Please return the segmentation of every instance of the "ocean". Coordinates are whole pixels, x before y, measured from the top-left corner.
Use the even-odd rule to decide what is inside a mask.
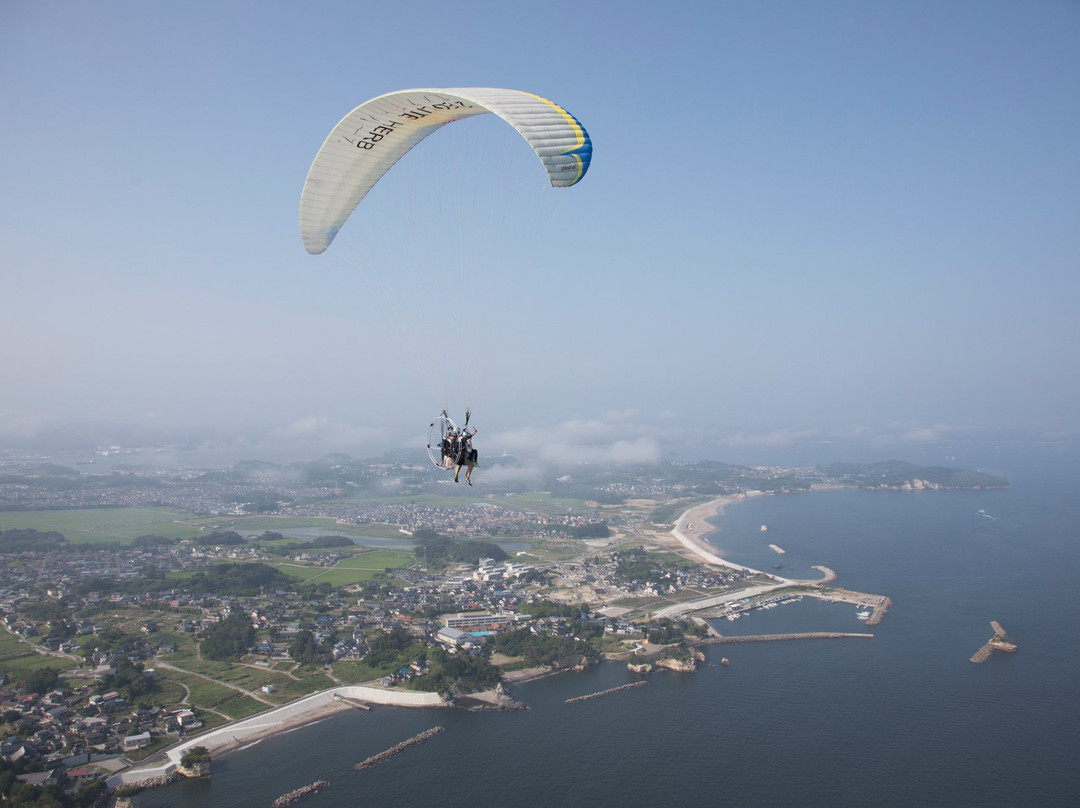
[[[817,577],[810,565],[822,564],[838,572],[837,586],[892,597],[893,607],[880,625],[867,628],[851,605],[809,599],[716,624],[724,634],[816,631],[874,632],[873,639],[805,640],[708,646],[706,663],[695,673],[654,672],[646,685],[568,706],[564,700],[638,680],[622,664],[610,663],[515,686],[512,693],[531,709],[505,713],[389,708],[344,713],[214,760],[212,778],[184,782],[138,795],[138,808],[268,806],[277,796],[321,778],[331,786],[299,803],[304,808],[327,806],[619,805],[646,806],[669,803],[742,806],[1072,806],[1080,797],[1080,636],[1080,476],[1077,450],[1055,446],[985,447],[947,464],[1000,472],[1013,484],[1008,490],[973,492],[875,492],[844,490],[763,497],[732,505],[716,519],[709,539],[728,560],[767,570],[782,562],[789,577]],[[991,635],[990,620],[998,620],[1020,648],[976,666],[968,659]],[[369,769],[356,771],[353,764],[438,724],[447,731]],[[767,547],[772,542],[787,551],[782,557]]]

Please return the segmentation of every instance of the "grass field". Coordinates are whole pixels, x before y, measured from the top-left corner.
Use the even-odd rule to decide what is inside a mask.
[[[333,568],[305,565],[290,561],[276,562],[272,564],[285,574],[303,578],[306,583],[315,583],[328,582],[335,588],[354,584],[369,580],[387,568],[407,567],[416,559],[411,552],[392,550],[373,550],[359,553],[340,560]]]
[[[128,544],[137,537],[150,534],[172,539],[194,538],[207,532],[232,530],[245,535],[313,528],[321,535],[344,535],[362,544],[365,537],[407,540],[399,531],[397,525],[367,524],[361,526],[340,524],[331,518],[305,517],[278,517],[258,515],[201,517],[164,507],[135,507],[131,508],[96,508],[0,512],[0,530],[25,529],[60,532],[69,542],[83,544]]]
[[[0,633],[0,672],[5,673],[10,681],[15,682],[22,680],[33,671],[48,667],[61,672],[74,669],[78,664],[67,658],[38,653],[31,644],[9,633],[5,628]]]
[[[140,507],[136,508],[109,508],[6,512],[0,513],[0,529],[28,528],[43,531],[57,531],[71,542],[96,544],[111,543],[127,543],[141,535],[154,534],[172,538],[187,538],[197,536],[200,532],[199,520],[171,508]]]

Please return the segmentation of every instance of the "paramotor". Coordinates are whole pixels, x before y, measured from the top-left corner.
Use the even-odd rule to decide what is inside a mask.
[[[460,431],[454,421],[443,411],[429,426],[427,449],[428,455],[432,463],[439,468],[450,470],[453,466],[452,460],[454,456],[450,442]]]
[[[530,146],[542,164],[552,187],[569,187],[580,181],[589,169],[592,153],[591,137],[577,119],[560,105],[534,94],[516,90],[492,88],[423,88],[392,92],[372,98],[349,112],[328,134],[309,169],[300,200],[299,219],[302,242],[311,255],[324,252],[363,199],[386,173],[419,143],[447,124],[490,113],[508,123]],[[469,285],[455,282],[436,286],[450,293],[438,293],[440,317],[447,318],[446,330],[454,333],[455,339],[438,342],[441,351],[454,343],[460,355],[457,362],[427,359],[433,387],[442,388],[435,376],[449,366],[460,366],[472,353],[461,348],[461,331],[477,331],[471,322],[463,329],[454,319],[469,314],[469,304],[476,305]],[[436,388],[443,411],[429,426],[427,452],[434,466],[453,469],[457,458],[451,442],[462,432],[447,414],[445,391]],[[422,276],[409,271],[407,257],[373,269],[372,276],[381,269],[391,287],[396,280],[404,287],[423,286]],[[442,252],[413,258],[413,266],[438,268],[448,260]],[[376,290],[376,307],[407,311],[408,304],[394,305]],[[465,367],[451,374],[453,381],[471,384],[473,373]],[[463,242],[482,244],[486,241],[458,227]],[[419,184],[421,198],[429,198],[438,182]],[[395,219],[404,215],[411,206],[398,205],[387,208]],[[485,152],[483,165],[500,166]],[[471,407],[469,387],[465,390],[466,408]],[[455,197],[446,210],[461,207]],[[427,225],[423,221],[416,226],[418,232]],[[450,131],[468,130],[467,124]]]

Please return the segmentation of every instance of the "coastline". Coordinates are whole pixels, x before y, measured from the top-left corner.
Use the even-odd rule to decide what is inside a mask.
[[[163,752],[165,760],[156,755],[153,763],[136,764],[115,774],[106,781],[110,789],[173,774],[178,771],[180,759],[192,747],[201,746],[218,755],[226,755],[249,747],[268,737],[293,731],[365,704],[424,708],[448,706],[447,700],[435,693],[387,689],[364,685],[345,685],[324,690],[247,718],[236,721],[176,744]],[[802,581],[790,579],[725,560],[703,537],[718,530],[706,520],[721,514],[728,505],[769,492],[751,491],[743,494],[723,496],[690,508],[679,516],[670,534],[682,547],[706,563],[762,576],[770,581],[703,600],[673,605],[654,613],[655,618],[675,615],[719,605],[728,601],[757,596],[792,585],[819,585],[833,581],[837,574],[826,567],[814,566],[825,575],[820,581]],[[541,667],[510,672],[503,676],[507,684],[521,683],[561,673],[567,670]],[[514,701],[498,689],[469,697],[489,709],[506,709]],[[831,599],[866,598],[879,597],[833,589],[830,593],[808,592],[811,596]],[[880,616],[874,611],[879,620],[889,606],[883,603]]]
[[[271,736],[288,732],[320,721],[336,714],[358,708],[351,701],[378,705],[422,708],[445,707],[447,702],[439,694],[419,691],[399,691],[363,685],[347,685],[324,690],[247,718],[236,721],[176,744],[164,751],[165,759],[145,764],[138,764],[117,773],[107,779],[107,784],[111,791],[119,786],[169,775],[178,770],[181,758],[191,748],[200,746],[220,755],[236,751]]]
[[[715,548],[704,539],[705,535],[716,532],[717,528],[709,524],[707,520],[721,514],[728,505],[754,497],[767,495],[764,491],[750,491],[743,494],[723,496],[687,510],[676,520],[675,527],[669,532],[678,542],[707,563],[747,572],[753,574],[760,574],[786,584],[794,583],[787,579],[773,574],[725,560],[715,553]]]

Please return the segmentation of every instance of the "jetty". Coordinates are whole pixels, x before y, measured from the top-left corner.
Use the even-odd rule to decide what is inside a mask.
[[[700,644],[710,644],[756,642],[813,639],[828,639],[851,638],[869,639],[875,636],[871,633],[814,632],[797,633],[752,635],[723,635],[711,636],[701,640]]]
[[[608,689],[576,697],[573,697],[565,700],[566,704],[576,703],[593,699],[612,694],[632,688],[642,686],[649,683],[644,680],[629,683]]]
[[[969,661],[975,664],[980,664],[988,660],[995,650],[1007,653],[1014,653],[1017,649],[1017,645],[1008,639],[1005,631],[998,621],[989,621],[994,635],[982,647],[977,650]]]
[[[334,699],[339,702],[361,710],[370,711],[372,710],[372,705],[354,698],[337,694],[332,694]]]
[[[329,782],[324,780],[319,780],[308,785],[294,790],[275,799],[272,804],[272,808],[286,808],[304,797],[317,792],[321,789],[330,786]]]
[[[862,608],[869,609],[871,613],[865,623],[870,626],[879,624],[892,606],[892,601],[888,596],[857,592],[840,588],[833,588],[828,587],[816,589],[810,588],[803,594],[828,601],[852,603]]]
[[[441,726],[436,726],[394,746],[382,752],[368,758],[354,765],[357,770],[369,768],[400,753],[409,747],[427,740],[443,732],[444,728]]]

